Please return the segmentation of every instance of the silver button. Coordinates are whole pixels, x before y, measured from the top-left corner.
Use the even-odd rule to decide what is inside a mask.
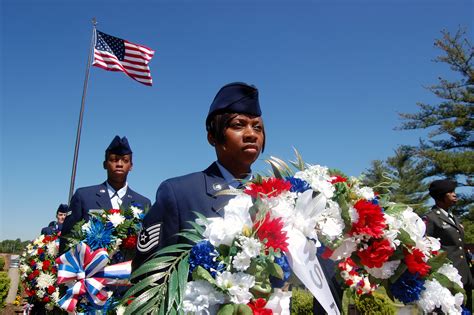
[[[463,259],[465,257],[462,255],[460,255],[460,258]]]
[[[437,213],[439,216],[440,212],[441,211],[436,211],[436,215]]]
[[[445,225],[446,225],[446,222],[443,221],[442,224]]]
[[[457,240],[462,241],[462,239],[460,238]]]
[[[222,188],[221,184],[215,183],[213,185],[213,189],[216,191],[220,191]]]
[[[461,250],[464,248],[461,246],[458,248]]]

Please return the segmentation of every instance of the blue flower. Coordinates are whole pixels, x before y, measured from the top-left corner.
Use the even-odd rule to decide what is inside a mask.
[[[189,272],[192,273],[196,267],[200,266],[210,272],[210,273],[214,278],[216,274],[216,271],[220,271],[224,269],[224,265],[216,260],[219,255],[219,253],[209,241],[202,241],[193,246],[191,250],[189,260]]]
[[[93,217],[89,222],[89,226],[86,230],[86,236],[85,241],[93,251],[100,248],[108,248],[112,242],[115,238],[112,234],[114,230],[113,224],[111,222],[103,223],[97,218]]]
[[[293,192],[299,192],[301,193],[307,190],[311,189],[311,186],[305,181],[301,179],[292,177],[286,177],[286,180],[290,182],[291,183],[291,187],[290,191]]]
[[[274,277],[270,277],[270,281],[272,285],[272,287],[276,288],[280,288],[284,286],[285,282],[288,280],[291,275],[291,270],[287,257],[283,254],[282,253],[281,257],[275,257],[274,263],[275,262],[276,263],[282,268],[283,272],[283,279],[281,279]]]
[[[400,276],[398,280],[390,286],[390,290],[395,298],[406,304],[412,302],[417,301],[420,297],[421,292],[425,289],[424,284],[425,280],[420,278],[418,274],[413,274],[409,272],[405,272],[402,276]]]

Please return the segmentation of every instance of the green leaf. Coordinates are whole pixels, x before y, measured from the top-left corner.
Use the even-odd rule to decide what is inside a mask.
[[[252,310],[248,305],[244,304],[236,304],[234,307],[234,314],[237,315],[253,315],[253,311]]]
[[[156,282],[164,277],[166,273],[164,272],[160,272],[162,273],[156,273],[149,276],[134,285],[126,292],[124,298],[122,298],[126,300],[129,298],[133,296],[150,286],[157,285],[158,285]]]
[[[398,203],[396,204],[392,204],[388,205],[385,209],[385,213],[389,214],[390,215],[395,215],[399,214],[407,209],[407,205]]]
[[[280,279],[283,279],[284,277],[284,273],[281,267],[281,266],[276,263],[269,263],[268,266],[268,270],[269,274]]]
[[[168,282],[168,290],[167,313],[169,313],[172,308],[175,301],[176,297],[178,294],[178,274],[176,270],[174,270],[171,274],[169,279]]]
[[[200,266],[196,267],[198,268],[195,268],[192,274],[193,281],[194,280],[205,280],[212,284],[216,284],[215,280],[207,270]]]
[[[182,259],[179,264],[177,269],[178,271],[178,280],[179,296],[178,294],[179,301],[178,305],[180,305],[184,297],[186,287],[189,271],[189,265],[188,261],[189,259],[189,255],[188,255]]]
[[[226,304],[222,306],[221,306],[219,310],[218,311],[217,315],[233,315],[234,313],[234,305],[232,304]]]
[[[411,238],[409,234],[404,229],[400,229],[400,232],[398,236],[397,237],[401,242],[402,243],[408,246],[415,246],[416,244]]]
[[[156,257],[149,260],[142,265],[136,270],[134,271],[132,275],[132,279],[144,274],[149,273],[153,271],[163,269],[167,267],[166,264],[170,264],[177,258],[174,256],[162,256],[160,257]]]
[[[429,259],[427,263],[431,266],[431,271],[434,272],[435,272],[442,266],[446,263],[448,262],[447,253],[448,252],[441,252],[441,253]]]
[[[401,263],[400,264],[397,269],[396,269],[394,273],[389,279],[391,283],[395,283],[404,272],[408,269],[406,265],[407,264]]]
[[[202,235],[204,232],[204,228],[200,225],[193,221],[188,221],[188,222],[198,234],[202,236]]]
[[[139,310],[144,307],[147,307],[147,303],[151,303],[154,299],[151,299],[154,297],[158,300],[164,296],[158,293],[162,290],[162,286],[160,285],[146,291],[133,300],[131,304],[127,306],[124,315],[140,313],[139,312]]]
[[[199,243],[203,238],[201,236],[187,232],[179,232],[181,233],[176,233],[176,235],[183,237],[195,243]]]
[[[450,290],[450,292],[454,295],[459,292],[464,294],[465,296],[465,290],[457,284],[448,279],[449,278],[442,274],[436,272],[432,274],[431,274],[429,278],[427,279],[431,280],[434,279],[438,281],[443,287],[445,287]]]
[[[171,245],[161,249],[154,254],[154,257],[160,256],[164,254],[171,253],[175,254],[180,253],[181,253],[190,249],[194,245],[189,244],[181,243],[183,244],[179,244]]]

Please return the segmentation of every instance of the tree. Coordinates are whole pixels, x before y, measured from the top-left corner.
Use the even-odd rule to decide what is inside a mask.
[[[374,188],[377,193],[382,194],[389,194],[390,200],[409,205],[413,208],[415,212],[421,215],[427,211],[426,201],[429,197],[427,194],[428,187],[423,182],[426,172],[426,162],[416,159],[413,154],[414,148],[407,146],[401,146],[395,150],[394,156],[387,158],[387,161],[376,160],[372,162],[372,166],[364,174],[364,184]]]
[[[442,54],[433,61],[447,64],[450,68],[460,78],[456,80],[450,80],[440,77],[438,83],[427,88],[441,99],[439,104],[433,105],[418,102],[419,112],[414,114],[406,113],[399,114],[405,120],[400,129],[408,130],[429,129],[428,139],[421,139],[416,153],[428,165],[426,177],[431,179],[443,177],[455,179],[459,186],[469,187],[469,192],[459,194],[460,200],[457,211],[462,214],[467,212],[474,202],[474,195],[470,188],[474,186],[474,136],[473,132],[474,120],[474,73],[473,64],[474,50],[466,35],[466,30],[459,29],[453,36],[447,31],[442,31],[442,38],[435,41],[435,46],[442,50]]]

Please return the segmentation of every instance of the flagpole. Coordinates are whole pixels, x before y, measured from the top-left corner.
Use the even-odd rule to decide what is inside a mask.
[[[69,195],[68,200],[68,204],[70,203],[74,190],[75,179],[76,173],[78,156],[79,152],[80,142],[82,126],[86,95],[87,91],[91,61],[96,35],[96,28],[97,22],[95,17],[92,19],[93,29],[91,41],[88,58],[86,69],[85,79],[84,81],[82,98],[80,112],[77,130],[75,146],[73,162],[70,184]]]

